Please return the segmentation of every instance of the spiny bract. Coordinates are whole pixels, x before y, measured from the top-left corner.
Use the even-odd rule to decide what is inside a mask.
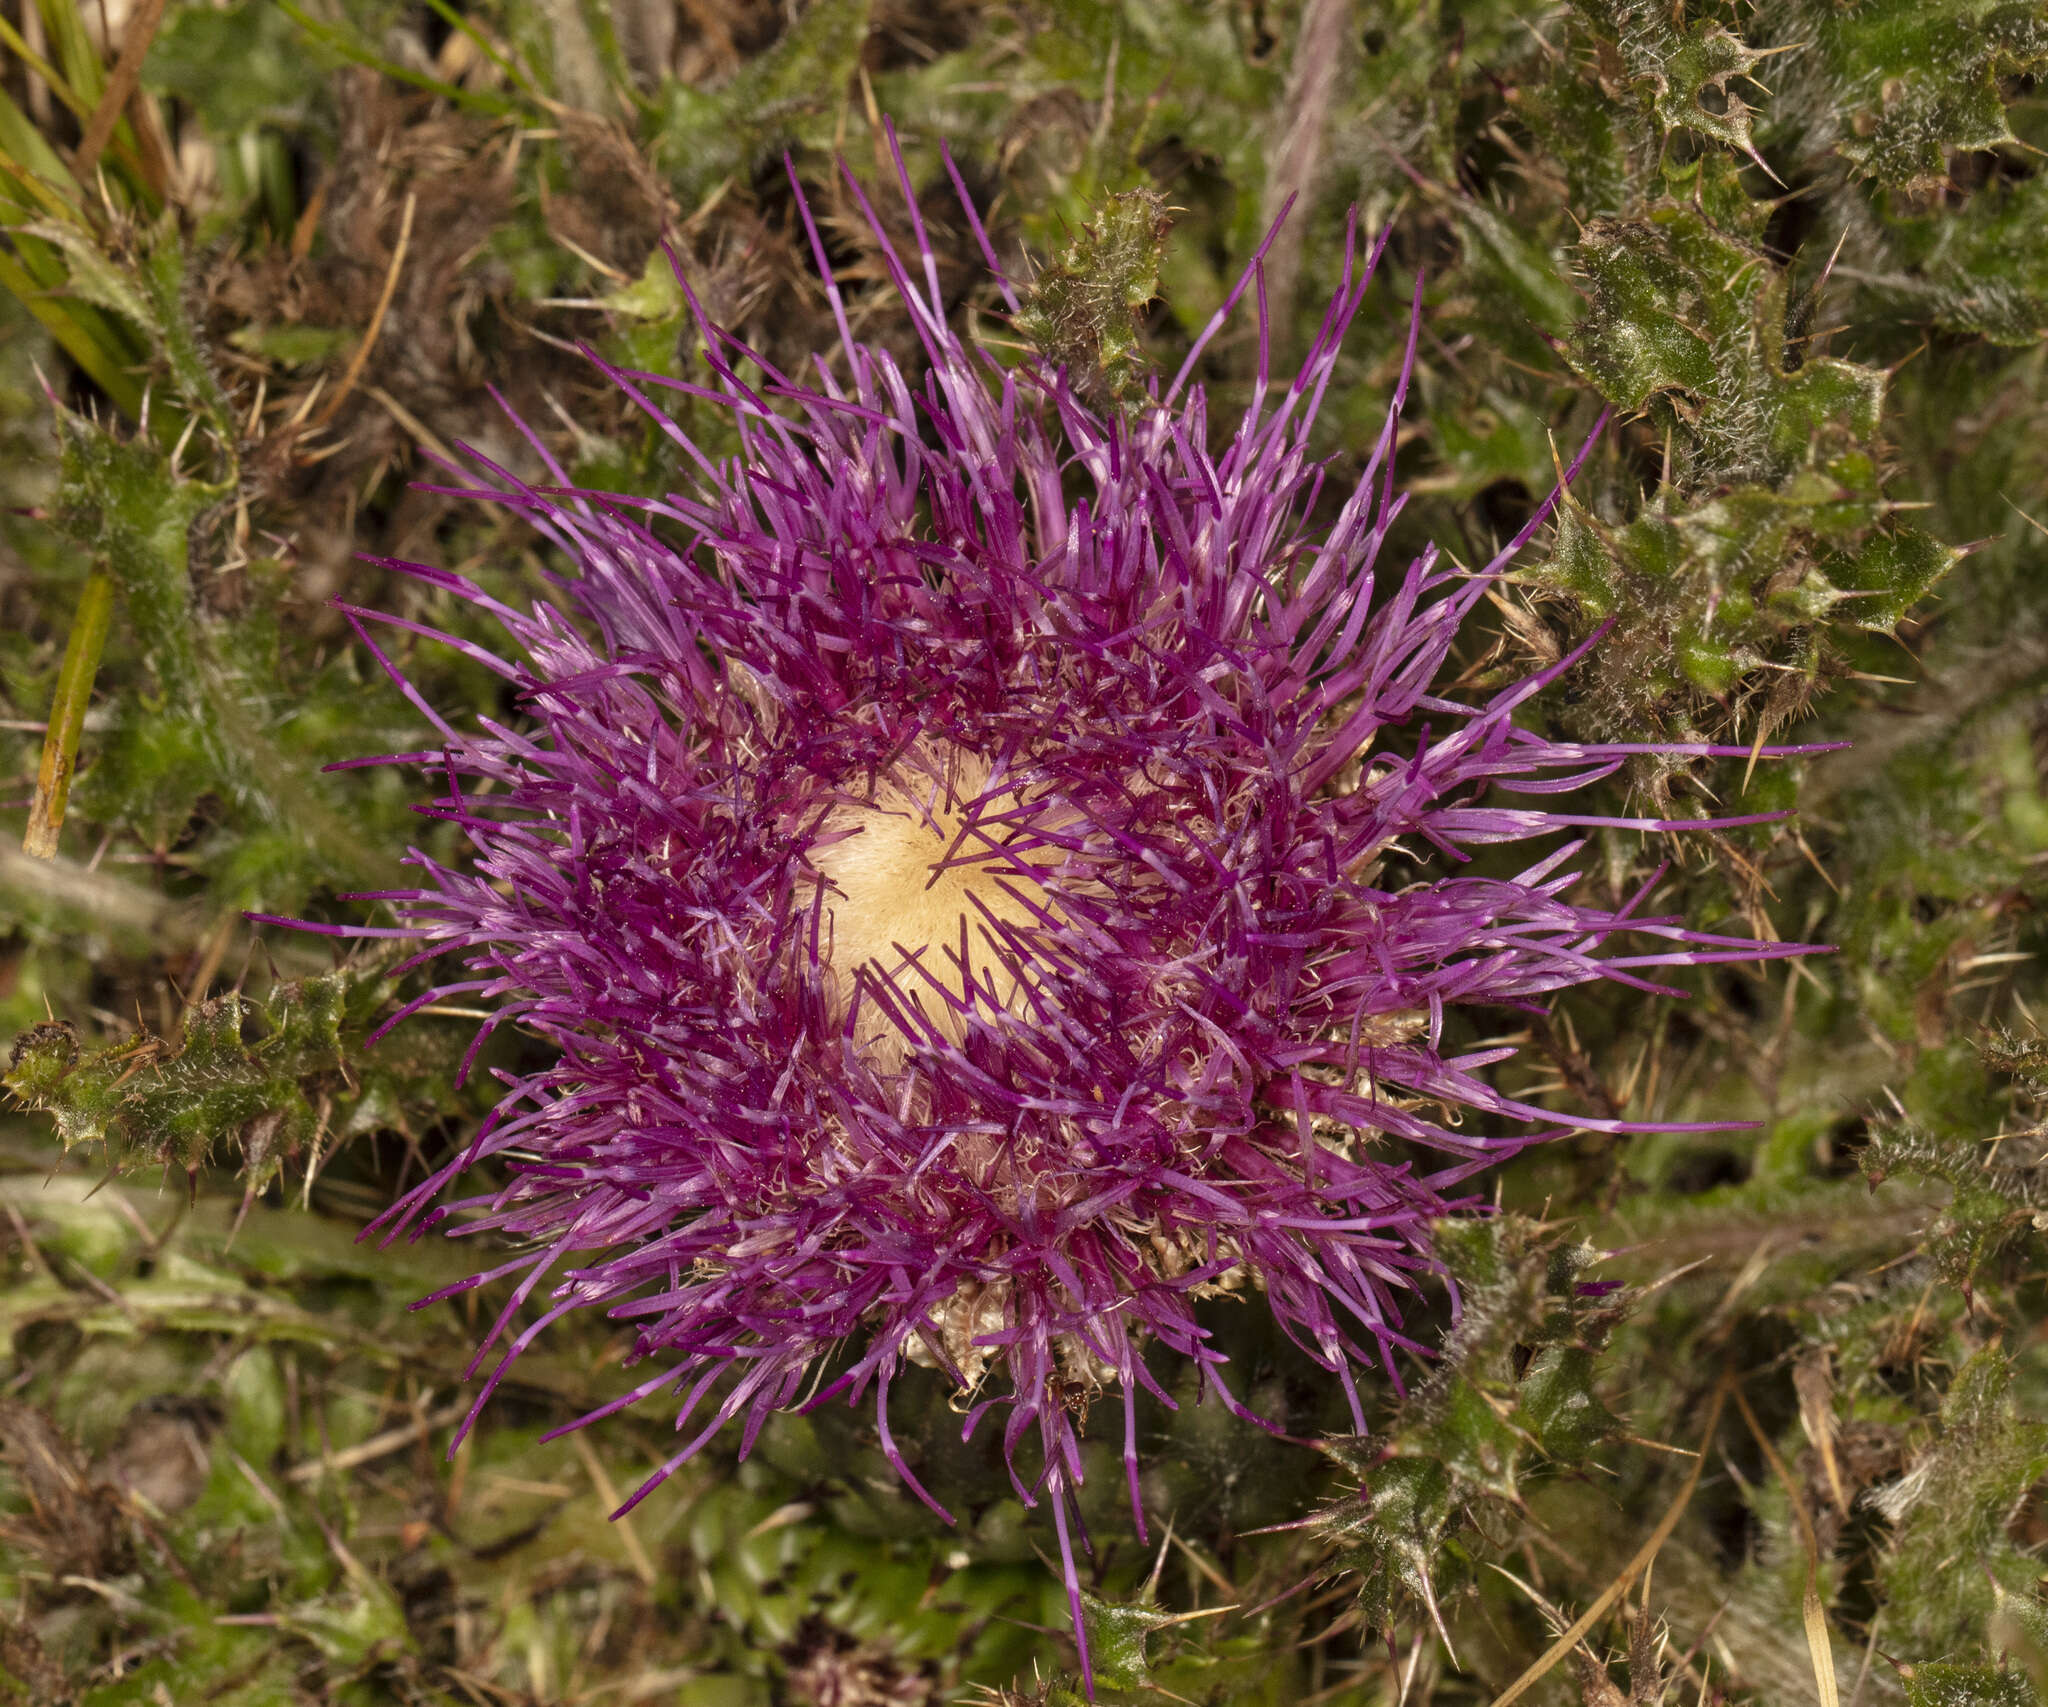
[[[657,502],[577,490],[529,434],[550,485],[491,466],[488,497],[517,509],[578,568],[558,609],[512,610],[452,572],[389,564],[488,608],[517,648],[512,663],[451,640],[516,685],[531,727],[458,730],[435,716],[439,749],[367,763],[427,763],[449,786],[427,811],[460,824],[476,851],[460,870],[413,853],[427,885],[388,896],[401,924],[329,929],[416,939],[471,968],[404,1011],[462,993],[557,1047],[557,1063],[514,1083],[473,1144],[394,1207],[386,1224],[504,1235],[519,1253],[468,1284],[519,1276],[483,1352],[512,1336],[485,1392],[554,1319],[591,1308],[632,1324],[651,1373],[630,1399],[679,1393],[684,1445],[649,1487],[739,1415],[747,1442],[832,1359],[813,1402],[870,1396],[884,1451],[924,1498],[889,1433],[889,1388],[907,1361],[938,1367],[963,1390],[968,1433],[998,1406],[1018,1497],[1051,1503],[1081,1635],[1070,1509],[1088,1401],[1117,1392],[1136,1507],[1136,1391],[1170,1402],[1144,1357],[1154,1343],[1201,1365],[1204,1390],[1233,1407],[1194,1301],[1248,1285],[1361,1412],[1353,1366],[1401,1347],[1396,1297],[1432,1265],[1426,1232],[1478,1171],[1535,1139],[1618,1122],[1564,1118],[1499,1094],[1484,1075],[1510,1048],[1445,1053],[1448,1009],[1533,1006],[1600,977],[1655,991],[1648,969],[1796,952],[1570,901],[1572,841],[1507,880],[1455,874],[1466,848],[1601,824],[1654,832],[1678,826],[1510,803],[1569,794],[1651,748],[1557,743],[1516,725],[1515,713],[1574,659],[1472,705],[1433,691],[1461,625],[1548,509],[1476,574],[1425,554],[1384,580],[1375,561],[1401,506],[1391,480],[1397,420],[1415,345],[1361,479],[1326,527],[1309,525],[1324,478],[1309,433],[1381,251],[1357,254],[1293,382],[1270,382],[1264,352],[1244,416],[1216,452],[1194,365],[1260,270],[1255,264],[1172,383],[1119,414],[1095,412],[1044,362],[1002,366],[949,329],[932,252],[906,177],[916,251],[907,266],[860,199],[928,364],[918,380],[854,333],[808,208],[802,214],[841,336],[803,384],[706,322],[709,387],[605,368],[671,435],[690,489]],[[743,448],[714,463],[655,407],[659,387],[729,409]],[[431,1206],[484,1161],[498,1164],[487,1193]],[[527,1299],[552,1275],[548,1305],[513,1332]]]

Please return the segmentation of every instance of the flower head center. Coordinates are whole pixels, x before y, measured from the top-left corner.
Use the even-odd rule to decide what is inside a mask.
[[[987,763],[960,749],[946,749],[901,766],[879,781],[870,800],[834,808],[809,856],[827,883],[821,958],[830,969],[840,1004],[850,1003],[863,968],[880,976],[899,1008],[916,1008],[944,1035],[956,1041],[964,1034],[966,1010],[1009,1008],[1020,994],[1023,956],[1017,934],[1043,924],[1048,908],[1046,881],[1060,856],[1018,824],[1022,797],[1014,790],[990,789]],[[880,1002],[868,999],[856,1033],[867,1042],[901,1031]]]

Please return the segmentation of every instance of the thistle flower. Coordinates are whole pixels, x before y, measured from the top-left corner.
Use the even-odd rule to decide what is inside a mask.
[[[1579,655],[1471,704],[1435,688],[1463,622],[1548,509],[1477,573],[1423,555],[1394,573],[1377,562],[1400,507],[1391,464],[1416,338],[1362,477],[1325,527],[1309,522],[1326,478],[1309,433],[1384,245],[1350,246],[1339,292],[1291,383],[1270,377],[1262,302],[1257,382],[1219,451],[1192,370],[1261,269],[1256,262],[1171,382],[1122,413],[1097,413],[1046,363],[1002,367],[949,329],[930,246],[905,177],[915,254],[903,259],[854,185],[924,355],[921,379],[855,335],[809,210],[798,202],[840,335],[811,378],[786,377],[706,320],[708,387],[598,365],[674,440],[688,490],[657,501],[575,490],[532,434],[545,486],[490,464],[484,497],[518,510],[578,568],[557,608],[512,609],[447,570],[387,564],[487,608],[511,640],[511,660],[448,640],[516,686],[529,727],[445,723],[374,643],[367,622],[434,631],[351,607],[358,633],[439,732],[435,750],[362,763],[427,763],[448,788],[426,811],[460,825],[475,849],[466,868],[411,853],[424,885],[384,897],[402,922],[337,934],[410,938],[469,967],[393,1016],[460,994],[549,1042],[559,1060],[510,1086],[473,1144],[391,1208],[384,1227],[504,1234],[517,1254],[451,1291],[518,1277],[477,1359],[503,1347],[476,1405],[551,1322],[591,1309],[631,1325],[650,1376],[592,1417],[666,1392],[684,1442],[635,1500],[739,1417],[745,1451],[774,1411],[842,1396],[871,1404],[884,1453],[934,1510],[890,1434],[889,1391],[907,1363],[938,1367],[962,1392],[969,1436],[995,1411],[1018,1498],[1052,1508],[1086,1667],[1072,1524],[1082,1413],[1101,1395],[1117,1399],[1138,1526],[1136,1393],[1168,1403],[1147,1348],[1193,1361],[1206,1396],[1239,1410],[1194,1304],[1250,1288],[1365,1420],[1354,1371],[1404,1349],[1399,1296],[1431,1269],[1430,1221],[1469,1204],[1472,1176],[1527,1144],[1570,1131],[1647,1129],[1534,1108],[1488,1082],[1508,1047],[1449,1052],[1452,1009],[1539,1008],[1558,991],[1603,978],[1656,994],[1655,969],[1797,952],[1572,900],[1571,840],[1506,879],[1458,874],[1470,848],[1592,827],[1699,828],[1546,806],[1648,752],[1702,756],[1748,749],[1560,743],[1516,725],[1515,714]],[[660,412],[661,389],[729,410],[742,449],[714,462]],[[501,1184],[443,1203],[446,1187],[490,1159]],[[956,173],[953,184],[1010,308],[1017,307]]]

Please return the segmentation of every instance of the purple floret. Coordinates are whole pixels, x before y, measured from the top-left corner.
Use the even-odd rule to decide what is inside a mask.
[[[387,564],[485,606],[505,626],[510,662],[451,641],[516,684],[521,727],[452,728],[366,643],[435,726],[444,816],[474,847],[466,866],[416,852],[422,888],[385,897],[397,928],[345,927],[354,936],[404,936],[473,975],[440,984],[391,1019],[459,992],[559,1052],[551,1067],[514,1081],[474,1142],[391,1209],[386,1230],[497,1232],[517,1254],[454,1290],[518,1278],[477,1359],[503,1347],[475,1405],[551,1323],[577,1310],[630,1322],[653,1374],[597,1415],[666,1392],[682,1445],[636,1501],[735,1418],[747,1448],[776,1411],[841,1395],[871,1400],[882,1446],[905,1482],[937,1510],[894,1445],[889,1390],[907,1361],[938,1367],[962,1390],[969,1434],[999,1407],[1017,1496],[1056,1524],[1086,1666],[1071,1526],[1081,1416],[1098,1395],[1118,1397],[1133,1509],[1139,1512],[1134,1401],[1140,1389],[1171,1405],[1144,1353],[1164,1347],[1199,1367],[1203,1391],[1239,1410],[1194,1307],[1200,1297],[1248,1288],[1366,1425],[1353,1370],[1421,1349],[1399,1327],[1399,1296],[1435,1268],[1427,1228],[1471,1203],[1473,1176],[1523,1146],[1573,1131],[1694,1130],[1562,1115],[1509,1098],[1488,1081],[1509,1047],[1444,1052],[1454,1008],[1541,1008],[1556,991],[1602,979],[1671,995],[1659,970],[1798,950],[1571,901],[1579,840],[1535,855],[1519,876],[1459,876],[1470,849],[1565,829],[1700,829],[1555,809],[1636,755],[1747,755],[1748,748],[1559,743],[1516,725],[1515,713],[1581,654],[1473,704],[1435,690],[1464,621],[1549,509],[1475,573],[1426,552],[1402,570],[1378,565],[1403,500],[1393,489],[1394,440],[1419,326],[1383,427],[1341,511],[1312,526],[1325,470],[1310,431],[1385,239],[1350,258],[1298,375],[1267,375],[1262,273],[1257,262],[1165,390],[1118,414],[1089,407],[1062,373],[1032,359],[1006,368],[950,330],[922,222],[905,263],[862,199],[923,351],[919,377],[852,331],[808,209],[802,215],[840,330],[810,379],[787,378],[707,321],[708,387],[598,363],[670,435],[684,489],[658,502],[576,489],[530,433],[551,483],[531,483],[476,456],[490,484],[466,495],[511,505],[577,566],[560,588],[573,614],[493,600],[461,575]],[[1260,286],[1260,370],[1236,428],[1217,441],[1190,373],[1242,294]],[[702,453],[657,407],[662,390],[729,409],[743,448],[735,459]],[[495,1185],[443,1202],[448,1187],[493,1159]]]

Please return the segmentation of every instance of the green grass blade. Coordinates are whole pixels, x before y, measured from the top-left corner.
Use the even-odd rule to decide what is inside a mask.
[[[140,417],[142,389],[138,380],[115,363],[104,343],[96,340],[85,324],[86,304],[69,304],[53,298],[35,282],[14,257],[0,252],[0,287],[16,297],[50,334],[67,355],[101,388],[120,411],[133,420]]]
[[[25,181],[39,182],[45,185],[68,185],[74,182],[67,165],[29,118],[4,91],[0,89],[0,167],[9,168]],[[75,204],[62,208],[64,215],[83,223],[82,215]]]
[[[93,43],[78,6],[71,0],[35,0],[55,49],[57,58],[75,94],[90,106],[96,104],[104,90],[107,72],[98,50]]]
[[[57,852],[86,712],[109,628],[114,583],[105,570],[96,569],[86,578],[74,616],[52,701],[37,782],[23,843],[23,851],[36,858],[54,858]]]
[[[31,72],[42,78],[61,103],[82,121],[89,119],[92,109],[77,96],[62,73],[34,51],[4,16],[0,16],[0,44],[16,55]]]
[[[402,82],[433,93],[461,107],[501,117],[516,115],[521,109],[517,103],[485,92],[465,90],[446,82],[406,68],[375,53],[345,31],[314,18],[289,0],[274,0],[280,10],[315,40],[355,63]]]
[[[542,94],[526,71],[488,38],[447,0],[426,0],[430,8],[448,24],[469,38],[488,59],[502,71],[523,93],[536,100],[543,99]]]

